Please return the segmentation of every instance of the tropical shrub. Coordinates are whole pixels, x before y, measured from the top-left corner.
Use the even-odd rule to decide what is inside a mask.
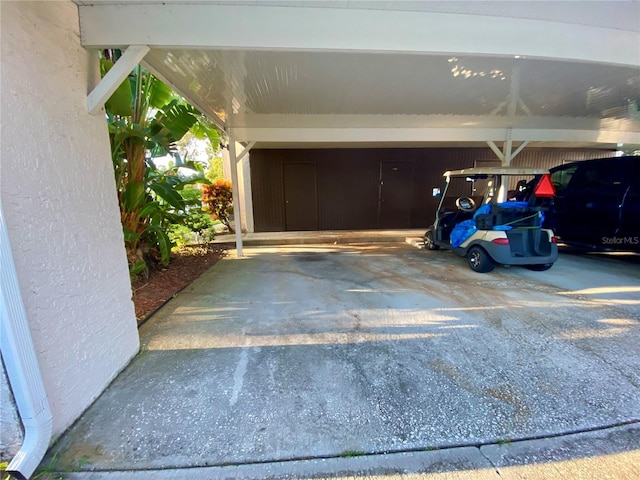
[[[233,198],[232,193],[232,186],[230,181],[220,179],[209,185],[203,185],[202,190],[202,197],[203,209],[211,214],[212,218],[220,220],[233,234],[234,231],[230,223],[230,217],[233,212],[232,207]]]
[[[188,244],[194,235],[198,238],[208,242],[212,240],[215,236],[212,229],[214,224],[209,214],[203,211],[202,200],[202,190],[190,185],[188,185],[179,192],[185,201],[186,207],[184,212],[179,218],[179,223],[174,223],[168,226],[167,233],[173,245],[182,246]]]
[[[207,138],[217,150],[219,138],[216,128],[197,110],[139,65],[120,86],[106,103],[105,107],[108,119],[113,163],[127,256],[132,276],[147,270],[147,262],[152,259],[167,264],[170,258],[171,241],[166,232],[167,225],[180,222],[180,216],[184,214],[187,204],[179,192],[188,183],[207,183],[202,167],[192,162],[182,162],[176,150],[176,142],[191,130],[197,138]],[[119,50],[103,50],[101,57],[101,71],[103,75],[111,68],[120,55]],[[158,170],[153,163],[153,158],[168,155],[174,156],[177,165],[165,171]],[[186,169],[192,171],[190,175],[179,174]]]
[[[224,179],[223,166],[223,161],[222,157],[216,156],[211,159],[210,161],[208,170],[205,173],[205,177],[212,183],[220,179]]]

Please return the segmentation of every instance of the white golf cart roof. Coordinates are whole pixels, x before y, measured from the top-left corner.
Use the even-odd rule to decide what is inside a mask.
[[[524,168],[514,167],[485,167],[483,168],[470,168],[459,170],[445,172],[442,176],[449,177],[464,176],[487,175],[512,175],[516,176],[531,175],[542,175],[550,173],[545,169]]]

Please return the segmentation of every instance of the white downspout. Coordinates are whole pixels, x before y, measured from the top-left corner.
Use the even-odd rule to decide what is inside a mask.
[[[40,463],[49,446],[52,430],[52,417],[27,320],[18,282],[1,200],[0,201],[0,349],[10,384],[24,429],[24,440],[21,448],[6,469],[8,473],[21,480],[30,478]]]

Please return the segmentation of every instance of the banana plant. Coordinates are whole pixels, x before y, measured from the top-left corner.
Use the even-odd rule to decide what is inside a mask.
[[[180,161],[175,144],[189,131],[212,142],[213,149],[217,149],[219,141],[217,128],[196,109],[174,93],[169,87],[139,65],[130,74],[105,104],[109,127],[112,156],[126,249],[131,274],[136,275],[146,270],[148,261],[155,251],[164,265],[169,262],[171,243],[165,231],[167,223],[177,222],[185,207],[184,201],[178,192],[185,184],[197,182],[208,183],[201,169],[192,163]],[[178,167],[193,169],[194,174],[187,178],[177,174],[177,168],[159,173],[153,162],[153,157],[174,155]],[[101,56],[101,71],[104,76],[120,56],[119,50],[104,50]]]

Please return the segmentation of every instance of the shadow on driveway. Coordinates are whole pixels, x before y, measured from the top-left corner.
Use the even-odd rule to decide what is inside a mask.
[[[81,470],[132,470],[252,464],[319,458],[332,458],[498,444],[601,429],[637,422],[640,417],[640,273],[633,264],[626,269],[602,259],[565,256],[547,273],[506,267],[485,275],[469,271],[465,261],[448,252],[426,252],[404,244],[247,248],[245,259],[225,258],[165,306],[140,329],[142,352],[54,447],[61,468]]]

